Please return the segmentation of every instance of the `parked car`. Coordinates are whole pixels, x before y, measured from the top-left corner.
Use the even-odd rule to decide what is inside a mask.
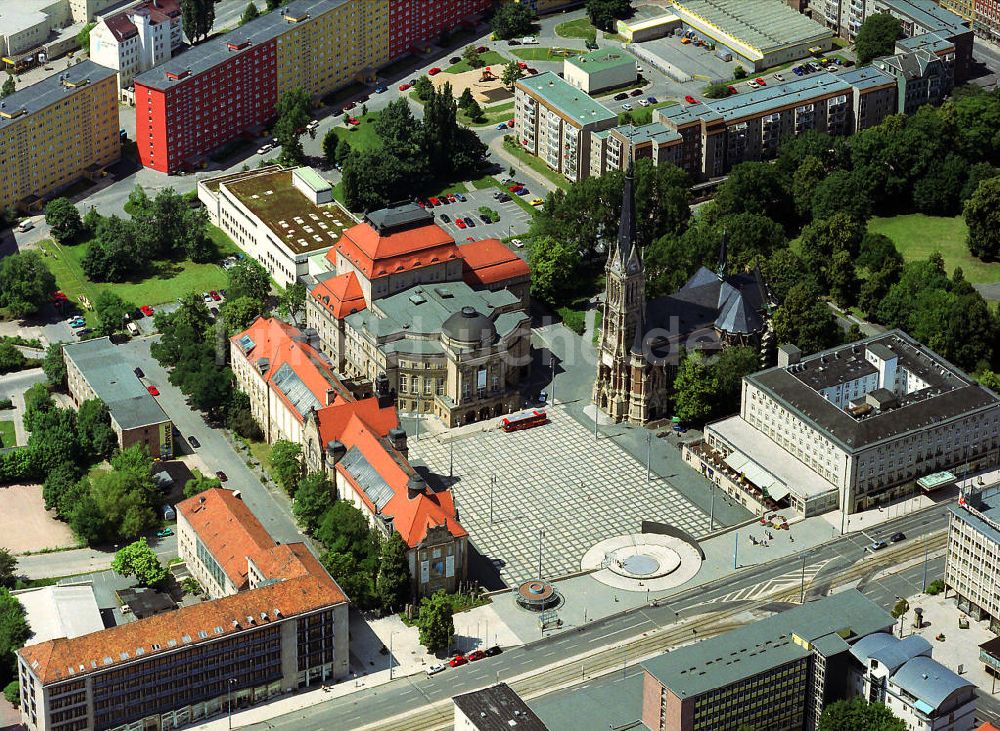
[[[879,540],[874,542],[866,549],[874,553],[887,547],[887,542],[883,540]]]
[[[348,111],[356,107],[356,102],[352,101],[344,105],[342,108],[344,111]]]
[[[515,191],[518,196],[525,196],[529,194],[530,192],[528,188],[522,186],[519,190]]]
[[[152,385],[150,385],[146,387],[150,395],[154,396],[158,396],[159,394],[158,388]]]
[[[516,39],[510,39],[506,42],[508,46],[516,46],[521,44],[520,40]]]
[[[461,62],[462,61],[461,57],[453,57],[449,58],[449,63],[452,64],[457,64]]]
[[[139,309],[141,313],[147,317],[151,317],[154,315],[155,311],[153,308],[147,305],[142,305]]]
[[[212,300],[216,302],[221,301],[222,298],[218,291],[213,290],[213,291],[208,292]]]
[[[515,183],[509,186],[509,191],[512,192],[516,193],[517,191],[523,187],[520,183]]]
[[[502,122],[496,125],[496,129],[501,130],[503,130],[507,128],[507,124]]]
[[[622,92],[617,94],[612,98],[616,101],[620,101],[625,100],[628,98],[628,94],[624,92]]]
[[[462,218],[456,218],[455,220],[455,224],[458,228],[462,229],[466,229],[466,224]]]
[[[80,328],[85,327],[86,323],[82,318],[71,320],[70,324],[71,328],[76,329]]]
[[[193,448],[198,448],[201,446],[199,440],[194,436],[192,435],[187,437],[187,440]]]
[[[766,86],[766,82],[763,78],[759,77],[758,77],[756,78],[755,79],[756,83],[760,85],[761,86]]]
[[[511,200],[510,196],[505,193],[500,193],[496,198],[498,202],[508,202]]]
[[[650,104],[654,104],[658,103],[658,102],[657,98],[653,96],[649,96],[648,98],[647,96],[647,100]]]
[[[897,532],[892,534],[890,538],[890,542],[895,543],[905,540],[906,536],[903,532]]]
[[[408,90],[411,86],[411,85],[407,83],[403,83],[398,87],[400,91],[404,91]]]
[[[384,84],[380,84],[375,87],[374,92],[377,94],[381,94],[387,92],[387,88]]]
[[[735,86],[729,85],[727,88],[730,94],[736,94],[739,92],[738,91]]]
[[[467,656],[468,661],[473,662],[480,660],[486,657],[485,651],[477,649],[469,653]]]
[[[22,233],[26,232],[34,228],[33,222],[29,219],[21,222],[18,226],[18,231]]]
[[[318,120],[311,120],[306,126],[307,131],[308,130],[314,130],[318,128],[320,124]]]
[[[801,67],[797,66],[791,68],[791,70],[794,74],[798,76],[802,76],[803,74]]]
[[[228,478],[227,474],[223,471],[216,471],[216,476],[220,481],[221,482],[227,482]]]
[[[429,197],[428,202],[433,206],[437,206],[441,205],[441,202],[439,198],[435,197]]]
[[[461,202],[465,202],[467,201],[467,197],[463,194],[459,192],[455,192],[454,196],[457,200]]]
[[[428,676],[432,676],[441,672],[447,669],[447,665],[443,663],[437,663],[428,667],[425,672]]]
[[[634,108],[631,104],[626,102],[621,105],[621,109],[625,111],[630,111]]]
[[[476,48],[476,52],[480,54],[488,52],[488,48],[484,46],[480,46]]]
[[[772,74],[772,76],[776,81],[782,82],[785,80],[784,76],[780,73],[776,73]]]
[[[85,327],[77,331],[76,334],[79,338],[80,337],[87,335],[93,332],[92,328]]]
[[[507,121],[507,127],[509,128],[513,128],[515,124],[515,118],[511,118],[511,119]]]
[[[585,47],[589,50],[596,50],[599,48],[597,43],[592,40],[587,40],[585,43]]]
[[[530,202],[530,205],[535,206],[539,206],[543,205],[544,201],[543,199],[539,198],[535,197],[537,198],[533,198]]]
[[[499,645],[494,645],[483,652],[488,657],[493,657],[502,654],[503,650]]]
[[[522,43],[526,45],[538,45],[538,40],[534,37],[525,37],[521,39]]]
[[[428,75],[433,76],[439,74],[442,70],[438,67],[433,67],[428,71]]]
[[[641,107],[648,107],[651,103],[644,99],[640,99],[638,103]]]
[[[462,654],[458,654],[452,658],[448,663],[450,667],[459,667],[463,665],[468,663],[468,659]]]
[[[759,86],[754,80],[750,80],[746,82],[746,83],[748,87],[755,89],[759,88]]]
[[[156,538],[163,538],[171,536],[174,534],[173,530],[168,527],[160,530],[156,531]]]
[[[441,214],[440,218],[443,222],[447,223],[451,222],[451,221],[450,217],[446,214]]]
[[[272,144],[265,144],[261,146],[261,147],[257,149],[256,154],[261,155],[266,154],[274,149]]]
[[[138,379],[139,378],[143,378],[144,376],[144,372],[140,367],[136,367],[135,369],[134,367],[134,372]]]
[[[475,222],[470,216],[466,216],[464,219],[465,223],[466,223],[467,227],[471,228],[476,226]]]
[[[641,96],[643,92],[642,89],[637,88],[633,90],[628,94],[632,97],[636,97]]]
[[[685,101],[690,104],[694,104],[698,101],[693,97],[689,95],[685,95]]]

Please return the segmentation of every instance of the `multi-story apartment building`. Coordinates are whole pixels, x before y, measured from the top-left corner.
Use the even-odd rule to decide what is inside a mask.
[[[814,601],[707,640],[673,650],[643,663],[642,720],[651,731],[712,731],[746,726],[774,729],[814,729],[826,703],[846,696],[847,672],[853,660],[849,649],[860,639],[877,632],[892,632],[893,617],[856,591],[849,590]]]
[[[587,177],[590,173],[590,155],[591,133],[617,126],[617,116],[581,90],[568,83],[552,72],[547,71],[518,81],[515,85],[515,136],[526,151],[538,157],[554,170],[574,181]]]
[[[528,316],[526,311],[530,273],[526,264],[494,238],[460,245],[435,222],[431,213],[408,203],[368,213],[361,223],[347,230],[325,257],[332,271],[317,276],[318,284],[311,290],[306,307],[307,324],[318,332],[322,350],[329,355],[339,373],[372,381],[385,374],[402,410],[433,414],[450,426],[496,416],[519,407],[518,384],[528,367]]]
[[[957,503],[949,506],[949,537],[945,576],[946,589],[955,592],[960,610],[979,620],[988,619],[993,632],[1000,632],[1000,596],[996,588],[1000,582],[1000,486],[992,485],[982,489],[978,487],[967,491]]]
[[[874,59],[873,66],[896,80],[897,92],[897,107],[902,113],[913,114],[924,104],[940,104],[953,88],[954,83],[955,45],[935,34],[924,34],[899,41],[896,55]]]
[[[170,458],[173,454],[173,423],[128,366],[118,358],[115,346],[105,337],[63,345],[63,355],[67,370],[68,389],[77,406],[90,399],[99,399],[108,407],[112,428],[116,433],[120,447],[125,448],[136,445],[143,445],[153,458]]]
[[[953,67],[954,83],[963,83],[968,77],[972,60],[973,40],[974,34],[970,23],[932,0],[873,0],[874,4],[872,10],[879,13],[887,13],[899,19],[905,36],[915,40],[920,36],[933,33],[953,45]],[[897,52],[905,52],[913,49],[913,45],[901,44],[902,48],[897,48]]]
[[[423,39],[432,38],[456,24],[459,15],[476,16],[489,4],[483,0],[436,0],[428,4],[411,0],[295,0],[287,5],[266,14],[225,35],[204,42],[135,79],[136,139],[142,165],[170,173],[248,130],[260,128],[274,118],[277,101],[288,90],[301,87],[317,98],[349,84],[372,78],[376,71]]]
[[[205,205],[212,223],[220,227],[245,252],[260,263],[280,286],[287,287],[309,273],[309,259],[326,254],[340,237],[345,229],[355,223],[354,218],[332,200],[332,185],[309,167],[288,170],[275,165],[259,170],[234,173],[200,181],[198,185],[199,198]],[[318,205],[317,200],[327,200],[326,204]]]
[[[1000,463],[1000,398],[934,352],[897,329],[800,359],[797,348],[780,347],[778,366],[744,377],[740,415],[706,425],[704,442],[684,447],[684,459],[746,505],[746,497],[786,505],[806,515],[820,513],[838,506],[847,514],[868,509],[911,494],[919,477],[946,470],[962,473],[984,469]]]
[[[941,4],[970,23],[975,35],[994,42],[1000,39],[1000,2],[996,0],[942,0]]]
[[[123,101],[134,103],[133,81],[136,76],[170,59],[183,43],[180,5],[179,0],[145,0],[137,6],[102,17],[90,34],[90,57],[94,62],[115,70],[118,75],[119,98]]]
[[[211,596],[221,597],[77,637],[54,639],[22,648],[18,654],[21,720],[31,731],[171,729],[203,720],[232,707],[242,707],[295,689],[336,680],[348,673],[348,599],[314,556],[300,543],[278,546],[234,493],[218,488],[178,504],[183,531],[179,536],[179,550],[194,572],[216,575],[220,582],[207,581]]]
[[[881,71],[873,66],[856,66],[837,75],[852,87],[851,104],[852,104],[851,117],[854,125],[851,131],[855,133],[876,126],[898,110],[898,84],[892,75]]]
[[[114,72],[87,60],[22,89],[0,101],[0,204],[0,208],[11,205],[27,209],[40,207],[45,197],[85,177],[94,178],[103,174],[105,168],[120,159],[119,123]]]
[[[590,176],[599,176],[610,170],[627,170],[629,160],[652,159],[655,165],[670,163],[682,168],[687,167],[682,157],[685,147],[682,143],[682,135],[659,122],[652,122],[641,126],[625,125],[597,132],[591,133]]]

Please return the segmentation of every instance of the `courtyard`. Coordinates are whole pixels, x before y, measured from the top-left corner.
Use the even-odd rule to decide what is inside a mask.
[[[0,487],[0,547],[8,549],[12,553],[37,552],[46,549],[52,549],[76,546],[78,542],[67,524],[56,519],[54,511],[45,511],[41,485],[15,485]]]
[[[484,430],[424,437],[410,441],[409,454],[452,485],[461,521],[478,551],[497,568],[503,581],[511,586],[538,576],[540,553],[542,578],[551,580],[579,572],[584,554],[598,542],[610,537],[639,532],[643,520],[667,523],[698,537],[709,530],[709,517],[655,473],[647,483],[645,466],[603,434],[596,441],[593,432],[559,406],[547,408],[551,423],[533,429],[504,433],[491,421],[482,425]],[[453,457],[453,479],[448,481],[450,461]]]

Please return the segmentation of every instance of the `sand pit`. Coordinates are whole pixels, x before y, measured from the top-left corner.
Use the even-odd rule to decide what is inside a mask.
[[[0,488],[0,546],[16,554],[31,551],[77,545],[77,541],[68,525],[55,518],[55,511],[45,511],[41,485],[12,485]]]

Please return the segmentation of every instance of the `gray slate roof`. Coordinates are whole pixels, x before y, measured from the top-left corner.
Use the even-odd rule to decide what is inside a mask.
[[[917,698],[916,707],[926,713],[934,712],[957,690],[975,685],[929,657],[920,656],[912,659],[905,663],[891,678],[894,683]]]
[[[422,225],[433,222],[434,214],[411,202],[406,202],[370,212],[364,216],[364,221],[372,225],[379,233],[383,235],[394,230],[406,228],[417,224]]]
[[[87,59],[32,85],[21,88],[2,100],[2,110],[8,114],[24,107],[28,115],[36,113],[86,87],[80,85],[82,81],[89,79],[89,84],[95,84],[109,77],[115,76],[115,71]],[[16,123],[20,117],[13,119],[0,118],[0,129]],[[61,77],[65,77],[68,82],[79,86],[66,88]]]
[[[453,697],[453,702],[472,723],[476,731],[548,731],[548,727],[533,712],[514,690],[505,683],[499,684]]]
[[[894,672],[905,663],[917,656],[930,655],[931,651],[931,645],[925,638],[918,635],[911,635],[902,640],[889,633],[880,632],[864,637],[852,646],[850,650],[851,654],[863,664],[867,666],[870,660],[876,660],[890,671]]]
[[[155,399],[151,396],[130,367],[124,363],[109,338],[105,337],[63,345],[64,351],[78,367],[87,382],[108,408],[112,418],[123,430],[127,430],[169,421],[168,417]]]

